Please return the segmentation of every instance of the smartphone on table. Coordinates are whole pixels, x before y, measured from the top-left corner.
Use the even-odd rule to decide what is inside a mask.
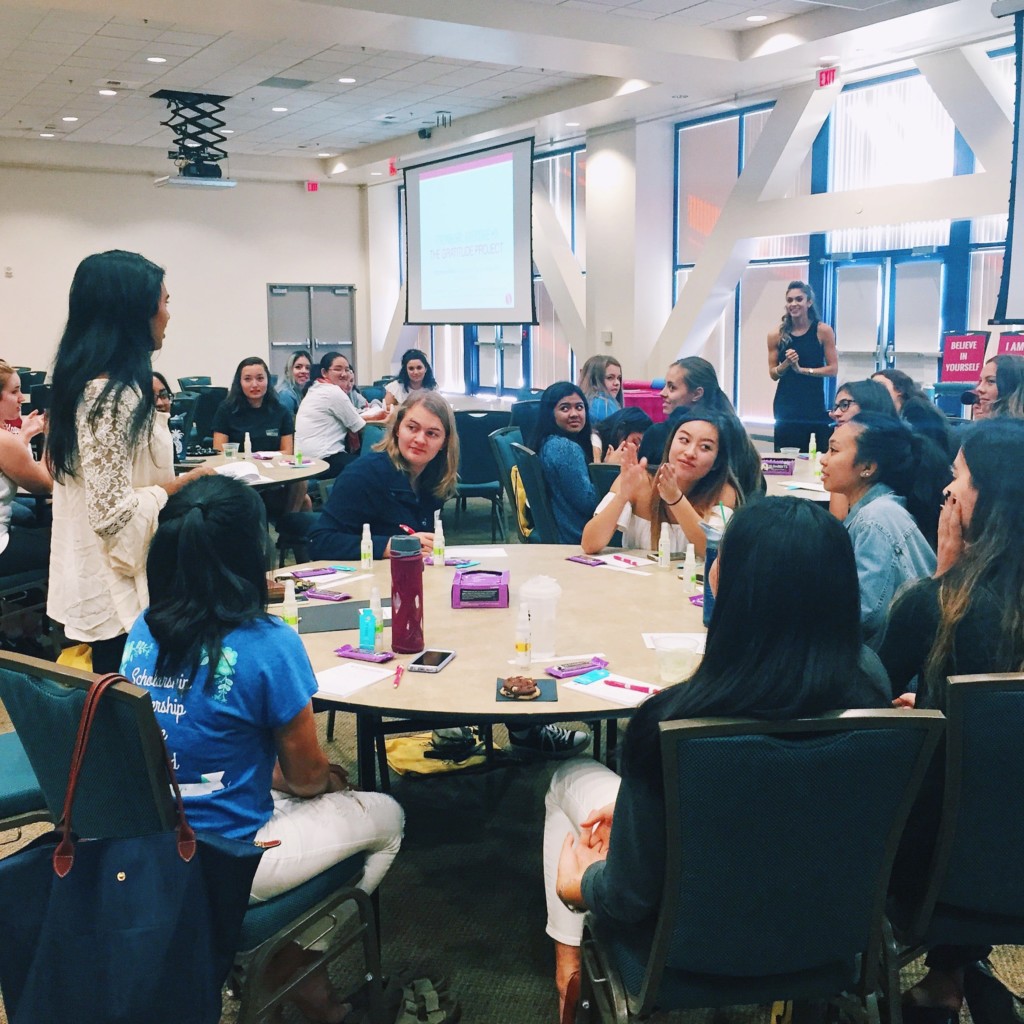
[[[456,653],[452,650],[428,649],[419,654],[407,667],[409,671],[418,672],[437,673],[450,663]]]

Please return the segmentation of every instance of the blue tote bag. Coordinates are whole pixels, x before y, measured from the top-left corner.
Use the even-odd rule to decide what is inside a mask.
[[[252,882],[262,851],[254,845],[207,834],[196,835],[187,822],[173,768],[166,764],[177,807],[177,827],[172,831],[126,838],[79,840],[72,831],[72,806],[96,708],[106,688],[123,678],[112,674],[96,682],[87,696],[72,757],[62,824],[0,863],[0,983],[10,1024],[40,1024],[46,1020],[91,1024],[218,1024],[221,1011],[221,988],[232,964]]]

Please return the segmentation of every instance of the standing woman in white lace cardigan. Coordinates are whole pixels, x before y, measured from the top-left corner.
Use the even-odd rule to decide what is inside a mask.
[[[48,615],[63,625],[67,638],[92,645],[94,672],[118,671],[127,632],[148,601],[145,567],[148,547],[167,497],[207,470],[204,466],[175,478],[170,431],[158,428],[152,386],[152,352],[161,348],[170,314],[163,270],[139,254],[115,250],[86,257],[78,266],[70,290],[68,319],[53,366],[47,458],[54,479]]]

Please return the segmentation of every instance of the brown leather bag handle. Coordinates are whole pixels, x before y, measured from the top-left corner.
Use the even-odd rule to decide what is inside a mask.
[[[121,674],[110,673],[95,681],[87,694],[80,718],[79,725],[72,754],[61,824],[62,837],[53,854],[54,872],[63,879],[73,867],[75,846],[71,837],[72,827],[71,816],[74,799],[97,707],[101,698],[111,686],[119,682],[129,682]],[[174,770],[161,735],[165,766],[175,796],[177,820],[176,828],[178,853],[184,861],[189,862],[195,854],[196,842],[195,835],[185,816],[184,806]]]

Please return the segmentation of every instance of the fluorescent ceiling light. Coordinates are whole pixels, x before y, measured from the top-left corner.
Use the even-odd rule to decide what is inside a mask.
[[[289,111],[287,107],[276,106],[272,108],[272,112],[281,113]]]
[[[117,91],[110,89],[99,89],[99,95],[107,97],[112,97],[117,95]]]
[[[162,64],[167,62],[167,59],[162,57],[156,56],[146,57],[147,62],[158,64]]]
[[[62,121],[70,123],[76,122],[80,119],[76,116],[62,116]]]
[[[352,84],[356,82],[356,78],[346,77],[338,78],[338,82],[342,84]]]
[[[757,23],[766,21],[768,16],[763,14],[761,15],[753,15],[747,16],[746,21],[753,23]]]

